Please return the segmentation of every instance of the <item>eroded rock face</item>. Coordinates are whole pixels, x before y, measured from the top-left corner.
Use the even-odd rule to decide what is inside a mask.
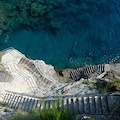
[[[35,60],[34,63],[36,67],[44,78],[46,78],[54,82],[57,82],[58,80],[56,72],[54,69],[55,68],[51,65],[47,65],[44,61],[40,60]]]

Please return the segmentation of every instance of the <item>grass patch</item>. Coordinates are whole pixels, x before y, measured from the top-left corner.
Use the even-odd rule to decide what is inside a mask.
[[[96,83],[94,83],[95,88],[98,92],[99,93],[103,93],[107,92],[107,82],[105,81],[99,80],[98,79]]]
[[[21,110],[17,111],[16,115],[12,116],[13,117],[8,117],[7,120],[74,120],[73,117],[73,115],[69,114],[70,113],[66,110],[51,109],[50,110],[46,109],[47,110],[43,110],[40,114],[40,111],[34,110],[31,112],[19,111]]]
[[[83,84],[87,84],[88,86],[89,82],[90,81],[85,80],[81,83]]]
[[[108,82],[108,90],[111,92],[116,91],[120,91],[120,80],[116,80],[112,81],[112,80]]]
[[[1,63],[2,55],[3,55],[0,51],[0,61]]]
[[[99,93],[104,93],[111,92],[120,91],[120,79],[117,78],[120,78],[120,77],[116,76],[116,79],[112,80],[110,80],[107,82],[102,80],[98,80],[95,82],[91,84],[90,89],[92,85],[93,87],[94,85],[94,89]]]
[[[4,53],[0,52],[0,66],[2,66],[1,62],[3,54]]]
[[[11,117],[8,117],[7,120],[74,120],[73,116],[77,115],[78,114],[74,111],[72,114],[70,113],[69,112],[67,109],[63,109],[60,107],[58,107],[58,103],[54,103],[56,104],[53,104],[52,108],[50,109],[44,107],[41,112],[37,110],[33,109],[35,110],[32,110],[32,112],[27,112],[19,110],[15,113],[17,114]]]

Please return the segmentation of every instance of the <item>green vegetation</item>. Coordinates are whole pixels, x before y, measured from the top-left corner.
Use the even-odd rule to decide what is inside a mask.
[[[2,58],[2,53],[0,51],[0,63]]]
[[[111,92],[116,91],[120,91],[120,80],[113,80],[112,82],[112,80],[108,82],[108,90]]]
[[[107,89],[107,82],[102,80],[98,80],[94,83],[95,89],[96,89],[98,93],[104,93],[109,92]]]
[[[54,112],[50,110],[43,111],[40,115],[40,112],[35,110],[34,111],[30,113],[28,112],[21,111],[17,111],[17,114],[14,116],[7,118],[7,120],[73,120],[71,114],[69,117],[68,114],[64,111],[58,111]]]
[[[0,51],[0,68],[3,68],[3,66],[1,62],[2,56],[3,55]]]
[[[85,80],[81,83],[84,84],[88,85],[91,91],[100,93],[101,95],[101,93],[104,94],[109,92],[113,92],[120,91],[120,74],[117,73],[116,75],[116,72],[114,76],[116,77],[114,79],[110,79],[107,81],[102,80],[100,79],[94,78],[90,81]]]
[[[88,84],[90,83],[86,80],[85,80],[81,83],[84,84]]]
[[[58,30],[60,29],[62,25],[66,25],[71,24],[67,21],[67,17],[72,15],[73,18],[74,16],[75,21],[72,21],[72,22],[71,29],[70,27],[68,28],[72,31],[73,26],[75,28],[79,27],[78,26],[77,20],[78,21],[84,25],[91,25],[93,21],[92,20],[91,12],[93,16],[99,11],[101,11],[98,9],[102,7],[106,10],[100,12],[111,12],[114,8],[114,0],[99,0],[97,3],[96,0],[89,0],[91,1],[86,0],[82,1],[78,0],[72,1],[71,2],[67,0],[35,0],[37,1],[31,0],[4,0],[0,0],[0,29],[4,31],[7,31],[11,29],[13,30],[17,30],[18,28],[22,28],[22,26],[38,30],[45,29],[49,30],[50,29],[51,31]],[[108,1],[109,3],[109,4],[106,9],[106,4]],[[80,15],[76,17],[75,17],[74,14]],[[75,13],[78,12],[79,14]]]
[[[18,110],[14,116],[7,118],[7,120],[74,120],[73,117],[73,116],[77,114],[73,113],[75,114],[70,114],[67,109],[64,109],[64,110],[61,108],[56,105],[58,104],[53,104],[53,107],[51,109],[45,108],[40,112],[41,111],[34,110],[31,112],[26,112]]]
[[[15,30],[23,26],[28,26],[29,28],[38,29],[46,29],[50,27],[57,28],[57,29],[60,28],[61,24],[57,19],[55,21],[54,17],[58,14],[60,15],[63,12],[59,5],[60,5],[58,0],[39,0],[36,1],[32,0],[21,0],[17,2],[10,2],[0,1],[0,10],[2,11],[1,15],[3,19],[1,19],[2,24],[3,23],[1,27],[0,25],[0,29],[4,30],[4,31],[12,29]],[[54,22],[53,20],[54,18]]]

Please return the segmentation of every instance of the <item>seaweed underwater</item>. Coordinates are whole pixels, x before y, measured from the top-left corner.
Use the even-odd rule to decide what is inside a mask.
[[[94,64],[107,63],[112,62],[119,61],[119,57],[120,53],[119,50],[119,46],[120,42],[119,37],[120,32],[119,28],[120,24],[120,0],[98,0],[100,1],[92,0],[73,0],[35,0],[37,1],[31,0],[0,0],[0,43],[0,49],[4,49],[4,48],[12,46],[33,58],[37,58],[45,60],[46,63],[52,64],[56,67],[62,68],[73,67],[77,67],[83,65]]]

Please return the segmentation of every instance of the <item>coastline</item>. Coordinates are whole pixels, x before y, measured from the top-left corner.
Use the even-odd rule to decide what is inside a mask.
[[[95,93],[99,93],[99,90],[97,91],[96,85],[110,83],[112,78],[116,80],[111,81],[113,82],[117,80],[119,81],[119,68],[120,64],[119,63],[113,64],[104,64],[92,66],[87,66],[70,69],[56,69],[51,65],[47,65],[44,61],[40,60],[33,60],[28,58],[23,54],[17,50],[12,47],[2,51],[1,63],[3,66],[4,71],[8,71],[6,72],[11,76],[12,80],[10,80],[11,82],[6,83],[5,80],[1,83],[0,84],[6,86],[3,90],[12,91],[16,92],[32,94],[40,96],[45,96],[64,95],[71,95],[84,94]],[[103,88],[100,89],[106,89],[103,93],[112,92],[108,90],[102,86]],[[6,81],[10,81],[8,80],[10,79],[6,80]],[[12,88],[13,85],[13,90]]]
[[[64,108],[68,107],[72,105],[74,108],[74,110],[81,111],[80,115],[75,117],[79,118],[83,115],[87,115],[93,117],[98,120],[111,118],[111,115],[114,119],[119,118],[119,108],[120,90],[116,89],[118,91],[106,91],[104,85],[110,82],[110,80],[114,78],[120,81],[120,73],[119,71],[120,67],[120,63],[112,64],[108,64],[92,66],[88,66],[71,69],[59,69],[55,70],[53,66],[47,65],[44,61],[40,60],[33,60],[28,58],[23,54],[17,50],[13,48],[10,49],[2,50],[2,54],[0,62],[5,71],[0,70],[0,73],[3,73],[3,75],[0,74],[0,88],[0,96],[1,94],[0,100],[5,104],[9,106],[7,109],[13,111],[14,115],[16,114],[16,109],[20,109],[26,111],[30,111],[33,109],[43,110],[44,105],[49,105],[50,108],[54,103],[54,101],[58,101],[61,100]],[[12,116],[12,112],[3,112],[0,114],[2,118],[6,117],[10,115]],[[90,85],[94,82],[99,85],[97,90],[95,86]],[[1,111],[4,111],[5,107],[1,107]],[[10,109],[10,107],[14,108],[15,109]],[[70,111],[74,111],[71,108]],[[72,71],[72,76],[70,75]],[[40,102],[43,101],[43,104]],[[119,88],[119,84],[117,87]],[[83,107],[79,105],[85,106]],[[115,81],[117,80],[112,80]],[[114,77],[115,74],[115,78]]]

